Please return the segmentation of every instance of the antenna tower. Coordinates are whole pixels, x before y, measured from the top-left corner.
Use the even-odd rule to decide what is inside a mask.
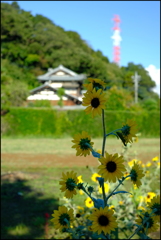
[[[120,63],[120,43],[122,40],[121,36],[120,35],[120,26],[119,26],[121,21],[119,15],[114,15],[114,18],[112,20],[114,23],[113,32],[113,36],[111,37],[113,40],[113,61],[119,65]]]

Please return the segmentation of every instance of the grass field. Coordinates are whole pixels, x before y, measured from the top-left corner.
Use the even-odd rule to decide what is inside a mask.
[[[42,154],[47,153],[64,155],[69,154],[71,154],[75,155],[75,150],[71,147],[73,143],[71,142],[72,138],[55,139],[49,138],[51,139],[45,138],[35,138],[37,139],[31,138],[32,139],[24,138],[2,138],[1,145],[1,152],[4,153],[37,153]],[[137,143],[133,143],[131,150],[130,148],[130,153],[140,154],[143,153],[152,153],[152,154],[156,152],[159,154],[160,144],[160,138],[139,138],[139,140]],[[110,152],[115,151],[119,152],[122,150],[122,146],[121,141],[113,137],[109,137],[106,141],[106,151]],[[94,148],[99,149],[101,149],[102,143],[102,139],[92,139],[93,142],[94,140]]]
[[[52,235],[58,234],[53,228],[46,232],[44,214],[49,212],[50,216],[54,209],[57,209],[58,205],[62,203],[61,199],[64,195],[59,191],[59,182],[62,172],[71,170],[75,170],[80,176],[81,174],[84,181],[93,184],[90,178],[92,173],[91,171],[95,172],[98,164],[97,159],[91,156],[87,157],[75,157],[75,150],[71,148],[72,143],[70,138],[60,139],[50,139],[40,138],[36,139],[18,138],[2,138],[1,143],[2,160],[1,163],[1,186],[2,204],[1,239],[41,239],[48,238]],[[128,160],[136,158],[141,160],[145,163],[149,161],[156,156],[160,156],[160,138],[148,139],[140,138],[138,142],[134,143],[128,152],[127,156]],[[122,152],[123,150],[120,140],[111,137],[106,140],[106,149],[109,153]],[[78,205],[83,205],[86,197],[83,195],[76,195],[74,198],[74,203]],[[101,139],[93,139],[95,149],[101,149],[102,141]]]

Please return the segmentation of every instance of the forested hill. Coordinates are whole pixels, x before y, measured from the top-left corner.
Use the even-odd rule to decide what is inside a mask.
[[[6,92],[10,92],[10,95],[20,94],[23,99],[27,95],[29,90],[39,85],[36,76],[40,75],[46,72],[48,68],[54,68],[61,64],[70,69],[78,73],[86,73],[88,77],[99,78],[106,81],[109,88],[114,85],[128,89],[133,94],[133,83],[131,77],[136,70],[141,77],[139,91],[139,99],[142,100],[148,97],[157,99],[158,95],[151,90],[155,87],[155,82],[148,76],[147,72],[141,64],[130,63],[126,66],[120,68],[115,63],[111,63],[107,57],[103,56],[102,51],[94,51],[81,37],[77,32],[71,31],[66,31],[61,27],[54,24],[50,19],[38,14],[34,17],[30,12],[21,10],[17,2],[13,2],[10,4],[5,2],[1,2],[1,57],[2,61],[1,72],[2,94],[2,105],[13,104],[13,98],[10,104]]]

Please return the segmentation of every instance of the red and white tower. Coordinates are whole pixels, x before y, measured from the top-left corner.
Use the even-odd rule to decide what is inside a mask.
[[[119,15],[114,15],[114,18],[112,20],[114,21],[114,25],[113,30],[114,32],[112,37],[111,37],[113,40],[113,61],[119,65],[120,59],[120,43],[122,40],[121,36],[120,35],[120,31],[121,31],[119,26],[121,21]]]

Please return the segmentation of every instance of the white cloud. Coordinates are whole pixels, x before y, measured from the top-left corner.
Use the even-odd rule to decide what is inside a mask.
[[[153,88],[153,91],[159,94],[160,97],[160,69],[158,69],[153,65],[152,64],[150,65],[145,69],[147,70],[149,74],[153,81],[154,80],[156,82],[156,86],[157,87]]]

